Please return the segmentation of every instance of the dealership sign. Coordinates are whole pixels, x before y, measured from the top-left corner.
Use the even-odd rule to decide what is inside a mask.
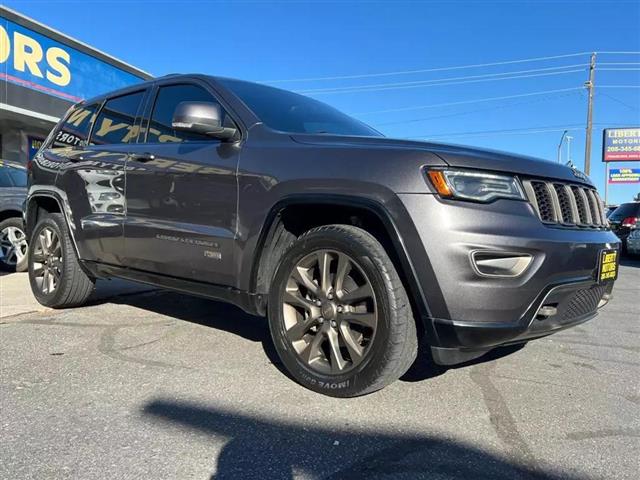
[[[624,161],[640,161],[640,127],[622,128],[605,129],[603,132],[603,162]]]
[[[142,79],[135,75],[88,54],[80,51],[46,36],[22,26],[8,19],[0,17],[0,79],[74,102],[95,96],[102,93],[140,82]]]
[[[640,183],[640,169],[624,168],[609,169],[609,184],[630,183]]]

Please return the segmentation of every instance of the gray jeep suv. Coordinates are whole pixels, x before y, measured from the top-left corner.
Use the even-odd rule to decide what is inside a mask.
[[[364,124],[320,102],[290,92],[242,81],[199,75],[171,75],[83,102],[73,107],[52,132],[30,166],[28,195],[24,212],[29,244],[29,274],[34,295],[43,305],[58,308],[82,305],[90,296],[96,278],[119,277],[230,302],[255,315],[267,315],[275,348],[288,372],[305,387],[333,396],[358,396],[381,388],[402,376],[416,359],[419,339],[431,348],[433,360],[444,365],[471,360],[498,346],[524,342],[588,320],[609,300],[617,271],[619,240],[608,228],[601,200],[589,179],[576,170],[541,160],[470,148],[388,139]]]

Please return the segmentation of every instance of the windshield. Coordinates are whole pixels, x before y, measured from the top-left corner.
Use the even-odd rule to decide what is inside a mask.
[[[288,91],[244,81],[228,79],[218,79],[221,83],[239,97],[256,116],[268,126],[276,130],[293,133],[327,134],[365,136],[382,136],[381,134],[365,124],[319,101]]]

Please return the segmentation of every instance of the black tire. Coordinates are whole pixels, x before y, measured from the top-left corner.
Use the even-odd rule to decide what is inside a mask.
[[[276,350],[286,369],[300,384],[314,391],[334,397],[353,397],[368,394],[384,387],[401,377],[410,367],[416,358],[418,343],[415,322],[406,292],[393,264],[383,247],[374,237],[362,229],[347,225],[330,225],[312,229],[296,240],[282,257],[271,286],[268,303],[269,325]],[[343,373],[323,373],[304,362],[287,336],[283,300],[287,286],[294,268],[312,252],[324,250],[344,254],[361,269],[373,290],[377,312],[377,321],[375,333],[359,363]]]
[[[75,307],[83,305],[94,291],[94,281],[81,269],[63,217],[60,213],[52,213],[40,219],[34,229],[29,242],[29,277],[32,291],[38,302],[45,306],[53,308],[60,308]],[[60,261],[56,260],[55,267],[50,259],[48,269],[55,269],[57,277],[56,287],[49,292],[44,292],[39,283],[39,273],[43,264],[39,262],[43,257],[39,242],[40,235],[47,229],[54,232],[59,240]]]
[[[23,272],[27,270],[28,264],[26,248],[27,248],[23,222],[20,217],[10,217],[0,222],[0,240],[2,243],[2,249],[0,252],[0,269],[12,272]],[[4,237],[9,234],[10,229],[13,237],[17,233],[20,239],[25,239],[17,244],[8,245],[9,239]],[[10,258],[5,257],[5,253],[9,253]],[[15,249],[21,249],[21,252],[16,252]]]

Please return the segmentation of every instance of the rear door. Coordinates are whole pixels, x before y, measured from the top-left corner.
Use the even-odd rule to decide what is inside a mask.
[[[236,173],[240,146],[238,142],[223,142],[206,136],[172,130],[171,123],[174,111],[179,103],[189,101],[221,103],[207,85],[194,80],[190,82],[165,83],[156,87],[144,122],[145,136],[133,149],[127,163],[127,186],[126,190],[127,216],[124,229],[126,262],[132,268],[170,276],[230,286],[234,280],[233,248],[237,226],[237,192]],[[234,121],[226,112],[226,123]]]
[[[92,134],[87,145],[85,128],[84,137],[76,147],[61,151],[58,155],[64,160],[58,175],[57,185],[66,195],[71,212],[74,229],[74,234],[82,259],[110,264],[121,265],[124,251],[123,224],[126,211],[124,170],[128,151],[132,143],[136,141],[139,130],[138,115],[141,111],[147,90],[143,89],[108,99],[101,104],[94,104],[71,114],[67,123],[79,122],[82,126],[86,121]],[[57,133],[55,140],[63,143],[71,141],[64,130]]]

